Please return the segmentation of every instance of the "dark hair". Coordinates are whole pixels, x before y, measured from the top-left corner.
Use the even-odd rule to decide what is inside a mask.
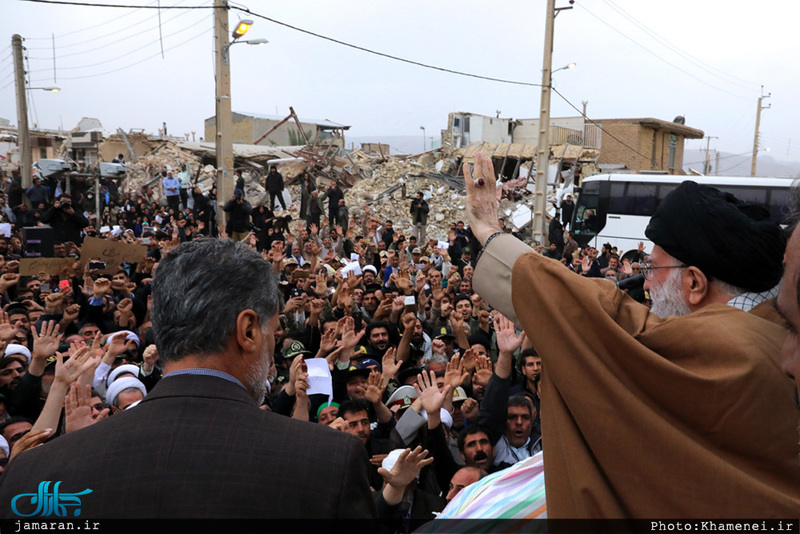
[[[346,413],[357,413],[362,411],[366,411],[369,415],[369,406],[366,401],[362,400],[357,400],[349,399],[342,402],[339,407],[339,416],[343,418]]]
[[[532,418],[534,417],[534,408],[530,400],[527,396],[523,395],[514,395],[509,397],[507,407],[523,407],[527,408]]]
[[[366,326],[365,333],[362,339],[366,342],[368,341],[372,331],[377,328],[385,328],[389,336],[389,340],[390,344],[394,345],[394,339],[393,330],[388,322],[380,321],[372,321]]]
[[[258,316],[262,329],[266,327],[270,319],[278,310],[280,296],[272,267],[258,254],[243,244],[221,239],[205,239],[182,244],[163,258],[152,282],[153,299],[151,316],[159,355],[165,361],[177,361],[188,355],[211,355],[222,351],[235,328],[238,315],[246,309],[253,310]],[[225,276],[225,283],[220,283],[220,276]]]
[[[13,424],[22,422],[26,422],[32,425],[35,423],[31,420],[21,416],[13,416],[4,422],[0,423],[0,435],[2,435],[7,427]]]
[[[484,433],[491,441],[492,437],[490,430],[486,426],[479,424],[475,424],[466,427],[460,432],[457,441],[457,446],[459,451],[463,453],[464,449],[465,442],[467,437],[479,433]]]
[[[460,294],[456,294],[453,300],[453,308],[455,308],[458,303],[465,300],[471,303],[471,300],[469,295],[462,293],[458,293]]]

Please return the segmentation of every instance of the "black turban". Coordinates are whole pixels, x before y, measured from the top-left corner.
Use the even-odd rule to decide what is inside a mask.
[[[731,194],[691,181],[686,181],[665,197],[655,212],[645,232],[646,237],[684,264],[698,267],[705,275],[752,292],[768,291],[779,283],[782,275],[782,263],[786,242],[781,227],[771,219],[767,208],[756,204],[743,202]]]

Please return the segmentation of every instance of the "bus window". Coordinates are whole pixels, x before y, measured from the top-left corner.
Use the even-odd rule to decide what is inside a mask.
[[[624,215],[638,215],[651,216],[656,206],[656,198],[657,184],[638,183],[636,182],[629,183],[617,182],[611,183],[609,199],[609,213]]]
[[[676,184],[668,183],[659,184],[657,196],[657,207],[666,196],[677,188],[680,184],[674,183]]]
[[[639,183],[631,183],[628,188],[627,195],[632,200],[632,209],[630,214],[637,215],[651,216],[655,210],[656,204],[656,194],[657,184]]]
[[[755,188],[731,186],[721,186],[717,189],[733,194],[738,200],[757,204],[766,205],[766,200],[767,192],[765,188]]]
[[[597,213],[599,194],[599,184],[596,182],[588,182],[584,187],[577,200],[575,209],[574,220],[571,227],[575,235],[580,235],[589,237],[593,237],[599,231]]]
[[[627,214],[631,212],[631,199],[626,194],[626,188],[627,184],[623,182],[613,182],[610,184],[609,203],[609,213],[616,214]]]
[[[790,214],[788,205],[790,190],[782,188],[771,188],[769,194],[769,202],[767,206],[770,212],[772,219],[782,224],[788,224]]]

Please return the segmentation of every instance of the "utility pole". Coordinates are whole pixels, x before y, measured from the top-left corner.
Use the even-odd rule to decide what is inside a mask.
[[[588,100],[584,100],[582,103],[583,112],[582,110],[583,130],[583,145],[584,147],[588,146],[586,137],[587,137],[586,123]]]
[[[704,168],[704,175],[708,176],[710,172],[710,141],[713,137],[714,140],[719,138],[716,136],[707,136],[707,144],[705,161]]]
[[[716,159],[715,157],[715,162],[714,175],[717,176],[719,175],[719,162],[720,156],[719,151],[715,151]]]
[[[17,106],[17,113],[18,145],[20,153],[20,171],[22,188],[26,189],[32,185],[32,158],[28,125],[28,115],[25,80],[25,73],[23,63],[23,49],[21,36],[17,34],[12,36],[12,50],[14,61],[14,66]]]
[[[762,108],[762,103],[763,99],[771,97],[771,92],[764,96],[762,87],[762,94],[758,100],[755,130],[753,150],[751,165],[751,177],[756,177],[757,157],[759,141],[760,118],[762,109],[770,109],[771,104]]]
[[[226,215],[222,208],[233,194],[233,168],[234,164],[232,130],[232,112],[230,92],[230,68],[227,57],[226,49],[229,45],[228,17],[229,13],[228,0],[214,0],[215,34],[215,68],[216,90],[216,136],[215,140],[217,175],[216,183],[217,187],[217,223],[220,232],[225,230],[226,224]]]
[[[537,151],[533,224],[532,233],[534,241],[541,245],[545,244],[545,225],[546,203],[549,162],[549,143],[550,109],[553,39],[555,16],[562,10],[571,9],[573,7],[555,8],[555,0],[547,0],[547,6],[542,75],[538,146]]]

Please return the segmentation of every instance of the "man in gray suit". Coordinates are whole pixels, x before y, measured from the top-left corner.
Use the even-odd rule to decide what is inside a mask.
[[[41,482],[61,483],[55,493],[70,496],[66,515],[84,518],[206,518],[210,517],[334,519],[349,518],[374,518],[375,512],[369,489],[366,452],[356,438],[320,425],[300,422],[258,409],[272,361],[280,298],[272,266],[245,246],[228,240],[207,239],[183,243],[161,261],[153,281],[152,321],[160,357],[165,363],[163,378],[140,404],[113,417],[20,454],[10,462],[0,484],[0,516],[9,517],[35,514]]]

